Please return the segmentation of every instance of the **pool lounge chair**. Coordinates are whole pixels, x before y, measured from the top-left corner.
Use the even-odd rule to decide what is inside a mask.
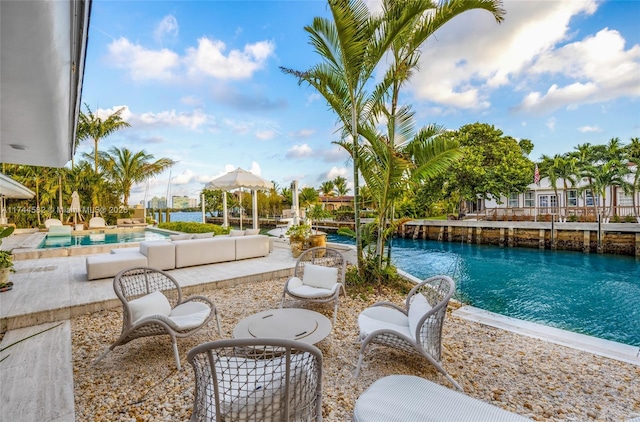
[[[62,220],[51,218],[50,219],[46,219],[44,223],[46,229],[47,228],[48,229],[54,226],[63,226]]]
[[[512,413],[480,400],[419,377],[408,375],[390,375],[382,378],[374,382],[356,401],[353,418],[353,422],[415,422],[438,421],[473,422],[522,422],[531,420],[517,414]]]
[[[89,229],[108,228],[114,228],[117,226],[108,226],[105,221],[104,218],[100,217],[94,217],[89,220],[88,227]]]

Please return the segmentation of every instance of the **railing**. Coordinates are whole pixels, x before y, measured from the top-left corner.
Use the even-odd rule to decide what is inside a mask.
[[[587,207],[537,207],[515,208],[487,208],[475,214],[475,217],[479,220],[496,221],[558,221],[581,222],[594,222],[598,221],[598,215],[603,216],[607,213],[609,222],[636,222],[636,216],[640,216],[640,205],[637,205],[635,212],[633,206],[614,206],[612,210],[609,206],[604,208],[600,207],[596,208],[591,206]],[[473,217],[473,215],[467,215],[467,217]]]

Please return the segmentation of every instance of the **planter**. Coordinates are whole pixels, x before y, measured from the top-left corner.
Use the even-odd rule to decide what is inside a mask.
[[[0,285],[4,285],[4,284],[8,283],[9,279],[9,274],[11,270],[8,268],[0,268]]]
[[[309,246],[310,248],[317,247],[325,247],[326,245],[326,234],[316,234],[309,236]]]
[[[290,245],[293,257],[296,258],[300,256],[305,248],[306,241],[304,237],[291,236],[289,237]]]

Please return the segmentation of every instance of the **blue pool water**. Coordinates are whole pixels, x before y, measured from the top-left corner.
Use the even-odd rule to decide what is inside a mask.
[[[556,251],[521,248],[502,248],[498,246],[401,239],[394,239],[392,258],[396,266],[421,279],[438,274],[447,274],[456,281],[458,298],[468,304],[500,314],[640,347],[640,265],[633,257],[610,255],[586,254],[568,251]],[[344,243],[353,243],[350,239],[335,235],[329,235],[328,241]]]
[[[138,242],[148,240],[153,240],[168,239],[168,234],[147,229],[133,231],[125,230],[115,233],[98,233],[64,236],[57,236],[51,237],[47,236],[38,248],[53,248],[77,246],[89,246],[120,243],[127,243]]]

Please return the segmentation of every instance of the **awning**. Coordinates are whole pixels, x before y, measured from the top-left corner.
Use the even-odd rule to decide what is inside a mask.
[[[11,178],[7,176],[0,172],[0,196],[7,198],[14,199],[30,199],[34,197],[35,193],[23,185]]]

